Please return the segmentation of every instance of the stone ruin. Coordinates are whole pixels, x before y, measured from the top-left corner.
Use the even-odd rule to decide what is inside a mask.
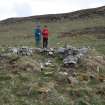
[[[10,49],[10,47],[3,51],[0,55],[10,55],[25,56],[31,56],[35,54],[36,53],[41,54],[43,53],[48,55],[48,57],[51,56],[51,57],[55,57],[57,56],[61,58],[62,60],[63,58],[63,62],[65,66],[72,65],[74,65],[78,63],[81,58],[86,57],[87,53],[88,55],[89,48],[84,47],[82,48],[78,48],[71,46],[67,45],[66,47],[54,48],[45,49],[41,48],[37,48],[23,47],[18,48],[14,47],[13,48],[11,47]]]
[[[33,48],[25,47],[15,48],[17,47],[9,47],[4,50],[3,48],[2,54],[7,55],[12,55],[25,56],[31,56],[33,53]]]
[[[84,56],[85,58],[88,53],[89,49],[89,48],[84,47],[82,48],[77,48],[70,46],[65,47],[67,48],[58,48],[57,53],[62,57],[64,65],[68,65],[67,66],[71,65],[75,65],[75,64],[79,63],[80,59],[84,58]]]

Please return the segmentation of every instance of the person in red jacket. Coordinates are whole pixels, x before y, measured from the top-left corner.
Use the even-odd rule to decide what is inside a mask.
[[[43,30],[42,30],[43,42],[43,48],[47,48],[48,46],[48,40],[49,32],[47,26],[45,25]]]

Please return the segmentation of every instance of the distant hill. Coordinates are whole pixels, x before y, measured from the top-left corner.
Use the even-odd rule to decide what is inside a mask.
[[[86,9],[73,12],[68,13],[56,14],[41,15],[37,16],[24,17],[18,18],[11,18],[4,20],[0,22],[2,24],[6,24],[19,22],[32,21],[33,20],[34,22],[35,19],[39,21],[51,22],[60,21],[67,20],[68,19],[69,20],[80,19],[92,17],[97,16],[105,16],[105,6],[102,7],[89,9]]]

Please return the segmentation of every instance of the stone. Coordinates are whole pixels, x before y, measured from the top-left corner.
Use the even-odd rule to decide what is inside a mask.
[[[18,54],[18,50],[20,49],[13,47],[15,48],[9,48],[8,51],[9,53]]]
[[[80,82],[74,77],[71,76],[67,78],[68,82],[71,84],[78,84]]]
[[[96,76],[94,74],[90,74],[89,76],[91,80],[95,80],[96,78]]]
[[[44,73],[45,76],[49,76],[53,74],[55,72],[51,71],[47,72],[49,71],[45,72]]]
[[[64,54],[65,50],[65,48],[61,47],[57,49],[57,53]]]
[[[54,52],[54,48],[50,48],[50,51]]]
[[[48,51],[48,55],[53,56],[54,54],[54,53],[50,51],[49,53]]]
[[[78,60],[78,58],[77,57],[71,56],[70,55],[66,57],[63,61],[64,65],[73,64],[77,64]]]
[[[63,76],[67,76],[69,74],[66,72],[59,72],[59,74]]]
[[[70,45],[66,45],[66,49],[70,49],[68,50],[74,49],[74,47]]]
[[[75,56],[80,59],[83,58],[84,58],[84,54],[80,53]]]
[[[40,64],[41,72],[44,68],[44,64],[42,63],[41,63]]]
[[[44,65],[47,66],[48,66],[52,65],[52,61],[50,60],[47,61],[47,63],[46,61]]]
[[[7,54],[11,53],[12,54],[18,55],[25,56],[25,55],[30,56],[33,54],[33,49],[32,48],[24,47],[19,48],[13,47],[14,48],[9,47],[7,50]]]
[[[89,48],[88,48],[82,47],[84,48],[80,48],[79,51],[80,54],[87,54],[89,50]]]
[[[60,45],[60,43],[57,43],[57,45]]]

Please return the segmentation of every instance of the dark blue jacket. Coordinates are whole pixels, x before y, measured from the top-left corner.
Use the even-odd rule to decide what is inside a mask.
[[[41,40],[41,29],[40,28],[36,28],[35,31],[35,39],[37,40]]]

